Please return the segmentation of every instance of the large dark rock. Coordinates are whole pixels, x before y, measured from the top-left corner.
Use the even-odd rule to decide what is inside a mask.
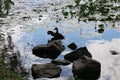
[[[75,59],[76,60],[82,56],[85,55],[91,58],[92,58],[92,55],[91,54],[86,47],[83,47],[79,48],[75,50],[70,53],[66,54],[64,57],[65,59],[71,61],[72,63]]]
[[[78,46],[74,43],[72,43],[67,46],[68,47],[73,50],[75,50],[77,47]]]
[[[56,65],[51,63],[46,63],[48,64],[33,64],[31,69],[33,78],[35,79],[38,78],[54,78],[59,77],[62,70],[59,66]]]
[[[90,58],[86,56],[83,56],[77,60],[76,59],[73,63],[73,71],[72,69],[73,74],[76,79],[89,80],[95,80],[99,78],[101,70],[101,66],[100,62],[97,61]]]
[[[68,65],[70,64],[70,61],[66,60],[52,60],[51,62],[57,65],[65,65],[63,66]]]
[[[58,40],[54,40],[56,41],[50,41],[48,44],[44,45],[40,45],[36,46],[32,49],[32,53],[37,56],[43,58],[48,58],[53,59],[57,58],[60,54],[65,48],[63,44],[62,46],[62,42]]]

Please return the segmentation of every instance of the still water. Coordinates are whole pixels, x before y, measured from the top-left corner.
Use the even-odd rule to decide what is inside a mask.
[[[19,0],[14,2],[16,4],[12,9],[10,15],[6,18],[8,19],[4,19],[4,23],[7,23],[2,26],[2,31],[6,33],[10,33],[12,37],[14,43],[21,53],[21,59],[23,64],[26,69],[30,72],[30,71],[32,64],[40,64],[47,63],[51,61],[50,59],[45,59],[34,56],[31,51],[34,46],[41,44],[47,44],[48,40],[50,40],[51,36],[46,34],[48,30],[52,30],[52,32],[55,27],[58,27],[60,33],[61,33],[65,36],[65,40],[62,41],[66,48],[62,53],[57,59],[63,59],[65,54],[66,54],[72,51],[66,46],[73,42],[79,47],[81,47],[86,46],[88,50],[89,50],[93,57],[93,59],[97,60],[101,62],[102,68],[101,75],[99,80],[120,80],[120,75],[119,77],[120,71],[119,72],[120,66],[120,54],[116,55],[111,55],[110,51],[112,50],[117,52],[120,53],[120,48],[119,50],[120,44],[120,22],[118,21],[112,22],[114,21],[107,21],[103,22],[99,21],[88,21],[84,22],[82,21],[78,22],[74,17],[72,20],[65,20],[57,22],[55,21],[57,20],[51,19],[51,16],[52,12],[50,9],[54,8],[48,5],[49,2],[54,2],[51,0]],[[61,66],[62,70],[61,76],[59,78],[47,79],[36,79],[39,80],[68,80],[68,78],[72,77],[72,64],[71,64],[67,66]],[[42,12],[35,12],[35,10],[41,7],[46,9],[46,5],[48,9],[48,13]],[[55,0],[55,4],[60,5],[62,0]],[[99,32],[100,27],[98,26],[102,24],[102,32]],[[31,74],[29,78],[29,80],[33,80]],[[66,2],[67,1],[63,2],[66,3]]]
[[[79,47],[87,46],[88,49],[93,56],[93,59],[100,61],[102,66],[101,76],[99,80],[118,80],[120,79],[119,75],[120,63],[120,55],[111,55],[110,51],[112,50],[117,52],[120,53],[119,44],[120,46],[120,33],[116,28],[112,28],[112,26],[111,26],[108,28],[104,29],[104,31],[103,33],[99,33],[94,27],[90,27],[88,26],[92,23],[94,24],[94,22],[87,22],[87,23],[81,24],[83,25],[81,29],[81,27],[77,27],[75,30],[73,27],[69,27],[69,29],[68,30],[65,26],[59,27],[59,32],[60,32],[65,36],[65,40],[62,41],[66,48],[64,52],[56,59],[64,59],[64,55],[71,51],[67,46],[68,45],[73,42],[77,44],[78,48]],[[36,27],[36,29],[32,32],[27,32],[27,33],[22,31],[22,29],[17,30],[17,32],[16,33],[11,36],[13,36],[13,40],[18,48],[21,52],[21,58],[24,65],[28,70],[31,68],[32,64],[38,63],[37,64],[47,63],[51,61],[50,59],[45,59],[34,56],[31,51],[34,46],[41,44],[47,44],[47,41],[51,39],[51,36],[46,34],[48,30],[52,30],[55,28],[53,27],[46,28],[40,27]],[[50,79],[53,80],[67,80],[67,78],[72,76],[72,64],[69,65],[64,67],[62,66],[61,66],[63,70],[61,74],[60,78]],[[32,77],[29,78],[32,80]],[[41,80],[43,79],[39,79],[37,80]],[[94,26],[96,25],[92,25]],[[47,78],[46,80],[48,80]]]

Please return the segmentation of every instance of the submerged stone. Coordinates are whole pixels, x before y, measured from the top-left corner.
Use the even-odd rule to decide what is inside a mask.
[[[60,76],[62,69],[58,66],[52,63],[47,63],[45,64],[33,64],[31,69],[33,78],[35,79],[38,78],[55,78]]]

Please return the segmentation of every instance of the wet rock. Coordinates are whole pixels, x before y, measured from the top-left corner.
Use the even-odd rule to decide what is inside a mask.
[[[65,48],[63,44],[62,46],[62,42],[58,40],[54,40],[56,41],[50,41],[48,44],[44,45],[40,45],[36,46],[32,49],[32,53],[37,56],[43,58],[47,58],[54,59],[58,57]]]
[[[68,60],[72,62],[75,60],[79,59],[81,56],[85,55],[91,58],[92,58],[92,55],[91,54],[86,47],[83,47],[79,48],[75,50],[68,54],[67,54],[64,56],[65,60]]]
[[[52,60],[52,64],[53,63],[57,65],[69,65],[70,63],[70,61],[66,60]]]
[[[68,47],[72,50],[75,50],[77,47],[78,46],[74,43],[72,43],[67,46]]]
[[[73,71],[72,69],[73,74],[76,79],[89,80],[95,80],[99,78],[101,70],[101,66],[100,62],[97,61],[90,58],[86,56],[83,56],[77,60],[76,59],[73,63]]]
[[[54,78],[59,77],[62,70],[60,67],[54,64],[50,63],[45,63],[47,64],[33,64],[31,69],[33,78],[35,79],[38,78]]]

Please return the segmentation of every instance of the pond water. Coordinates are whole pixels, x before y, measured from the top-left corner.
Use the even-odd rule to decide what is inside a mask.
[[[120,44],[120,21],[103,21],[105,22],[97,21],[87,21],[85,22],[81,21],[79,22],[75,19],[65,20],[57,22],[53,19],[51,19],[51,16],[52,12],[48,9],[48,13],[42,12],[36,12],[35,10],[41,7],[45,7],[49,7],[49,2],[53,2],[53,0],[13,0],[15,1],[15,5],[12,9],[10,15],[5,19],[3,19],[4,24],[1,26],[2,32],[6,33],[10,33],[12,37],[14,43],[21,53],[21,59],[23,64],[26,69],[30,72],[30,71],[32,64],[36,64],[36,63],[40,64],[47,63],[51,61],[50,59],[45,59],[34,56],[31,51],[34,46],[41,44],[47,44],[48,40],[50,40],[51,36],[46,34],[48,30],[52,30],[56,27],[58,27],[60,33],[61,33],[65,36],[65,40],[62,41],[66,48],[62,53],[57,59],[63,59],[65,54],[69,53],[71,50],[66,46],[73,42],[77,44],[78,47],[81,47],[86,46],[89,51],[93,56],[93,59],[97,60],[101,62],[102,68],[101,75],[99,79],[100,80],[120,80],[120,75],[119,77],[120,71],[119,72],[120,66],[120,54],[116,55],[111,55],[110,51],[112,50],[117,52],[120,53],[120,48],[119,50]],[[68,78],[72,77],[72,64],[71,64],[67,66],[61,66],[62,70],[61,76],[58,78],[48,79],[36,79],[39,80],[68,80]],[[98,26],[102,24],[104,30],[103,32],[99,32],[100,27]],[[56,0],[54,1],[58,6],[62,0]],[[28,79],[33,80],[31,74],[29,78]],[[51,10],[53,7],[50,6]]]
[[[60,27],[61,34],[63,31],[64,37],[65,35],[65,40],[63,40],[63,44],[66,46],[66,50],[64,51],[63,52],[57,59],[64,59],[64,55],[71,51],[71,50],[67,48],[67,44],[68,45],[73,42],[77,44],[78,48],[79,47],[87,46],[88,49],[93,56],[93,59],[100,61],[102,66],[101,76],[99,80],[116,80],[120,79],[119,75],[120,63],[120,55],[111,55],[110,51],[112,50],[117,52],[120,53],[119,44],[120,46],[120,32],[118,31],[114,28],[109,27],[108,29],[104,29],[106,30],[102,33],[98,33],[94,28],[95,27],[90,27],[88,26],[92,23],[90,22],[86,23],[84,23],[88,25],[83,25],[82,32],[80,28],[73,29],[73,27],[69,28],[71,29],[66,29],[65,32],[67,32],[67,30],[70,30],[69,33],[64,33],[65,26],[61,28]],[[47,30],[41,27],[39,27],[33,32],[25,33],[16,31],[18,32],[15,34],[11,35],[13,36],[13,41],[14,41],[18,48],[21,52],[21,57],[23,61],[23,63],[27,69],[30,69],[32,64],[39,63],[39,64],[46,63],[50,62],[52,60],[48,59],[45,59],[37,57],[34,56],[31,51],[34,46],[41,44],[46,44],[49,39],[50,41],[51,36],[49,35],[47,35]],[[60,78],[54,79],[50,79],[53,80],[66,80],[67,78],[72,76],[72,74],[71,70],[72,64],[64,67],[60,66],[64,69],[63,70]],[[16,34],[18,33],[22,33],[20,34]],[[41,80],[43,79],[39,79],[37,80]],[[51,30],[53,30],[52,28]],[[17,39],[18,37],[18,41]]]

